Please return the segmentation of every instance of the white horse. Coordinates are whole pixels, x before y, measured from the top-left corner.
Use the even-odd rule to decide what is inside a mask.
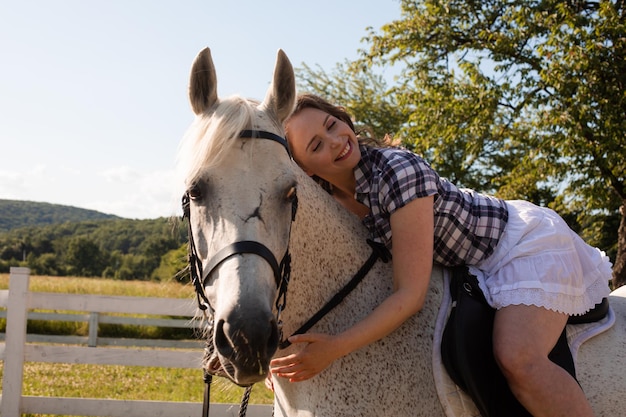
[[[291,334],[323,305],[351,278],[370,255],[366,231],[358,219],[340,206],[296,165],[281,142],[283,122],[293,108],[295,97],[294,71],[284,52],[278,52],[273,81],[262,103],[235,97],[219,100],[217,91],[216,75],[209,48],[200,52],[193,65],[189,91],[192,108],[197,116],[180,149],[179,163],[183,170],[187,189],[193,261],[203,288],[202,296],[213,319],[212,333],[208,335],[209,353],[204,366],[211,373],[225,376],[243,387],[261,381],[267,376],[268,364],[273,355],[285,355],[301,347],[277,348],[280,332],[275,305],[281,278],[279,262],[287,252],[291,252],[291,277],[286,294],[286,306],[280,317],[285,338]],[[275,416],[450,416],[451,412],[441,404],[433,377],[433,341],[436,320],[444,291],[444,271],[435,265],[425,307],[389,336],[336,361],[319,375],[305,382],[291,383],[275,377]],[[613,295],[610,300],[617,315],[617,324],[582,347],[578,353],[577,372],[582,386],[598,416],[617,416],[626,414],[626,303],[623,297]],[[316,332],[337,333],[361,320],[392,291],[391,264],[378,261],[359,285],[341,303],[314,326]],[[241,241],[256,242],[252,247],[223,249],[230,244]],[[262,135],[258,131],[271,132],[267,139],[252,137]],[[297,197],[298,204],[294,222],[291,213]]]

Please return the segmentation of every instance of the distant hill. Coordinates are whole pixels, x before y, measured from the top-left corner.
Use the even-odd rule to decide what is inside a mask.
[[[78,222],[88,220],[121,219],[117,216],[103,213],[93,210],[83,209],[75,207],[41,202],[37,202],[0,199],[0,232],[6,232],[13,229],[29,226],[41,226],[68,222]]]

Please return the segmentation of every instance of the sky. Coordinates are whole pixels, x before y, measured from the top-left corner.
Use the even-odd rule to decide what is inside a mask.
[[[133,219],[148,219],[180,214],[175,172],[176,148],[193,119],[187,94],[190,67],[197,53],[205,47],[210,47],[217,73],[219,95],[223,97],[235,94],[262,100],[271,81],[277,50],[283,49],[296,69],[305,65],[332,71],[337,64],[357,57],[369,26],[375,29],[400,18],[399,0],[366,0],[352,1],[330,0],[301,1],[297,0],[170,0],[0,0],[0,199],[35,201],[74,206]]]

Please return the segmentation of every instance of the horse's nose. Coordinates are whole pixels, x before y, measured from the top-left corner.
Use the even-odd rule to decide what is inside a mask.
[[[271,315],[263,319],[252,320],[239,318],[224,320],[218,320],[215,330],[214,339],[215,346],[219,354],[234,363],[236,369],[246,374],[265,375],[269,367],[269,362],[277,349],[279,336],[275,318]]]

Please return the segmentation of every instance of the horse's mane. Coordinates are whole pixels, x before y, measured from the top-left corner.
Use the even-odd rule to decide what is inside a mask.
[[[230,148],[236,144],[239,132],[249,127],[258,113],[258,102],[235,95],[224,99],[220,99],[209,112],[197,116],[192,124],[185,134],[179,148],[177,161],[178,173],[187,187],[198,180],[206,169],[220,164]]]

